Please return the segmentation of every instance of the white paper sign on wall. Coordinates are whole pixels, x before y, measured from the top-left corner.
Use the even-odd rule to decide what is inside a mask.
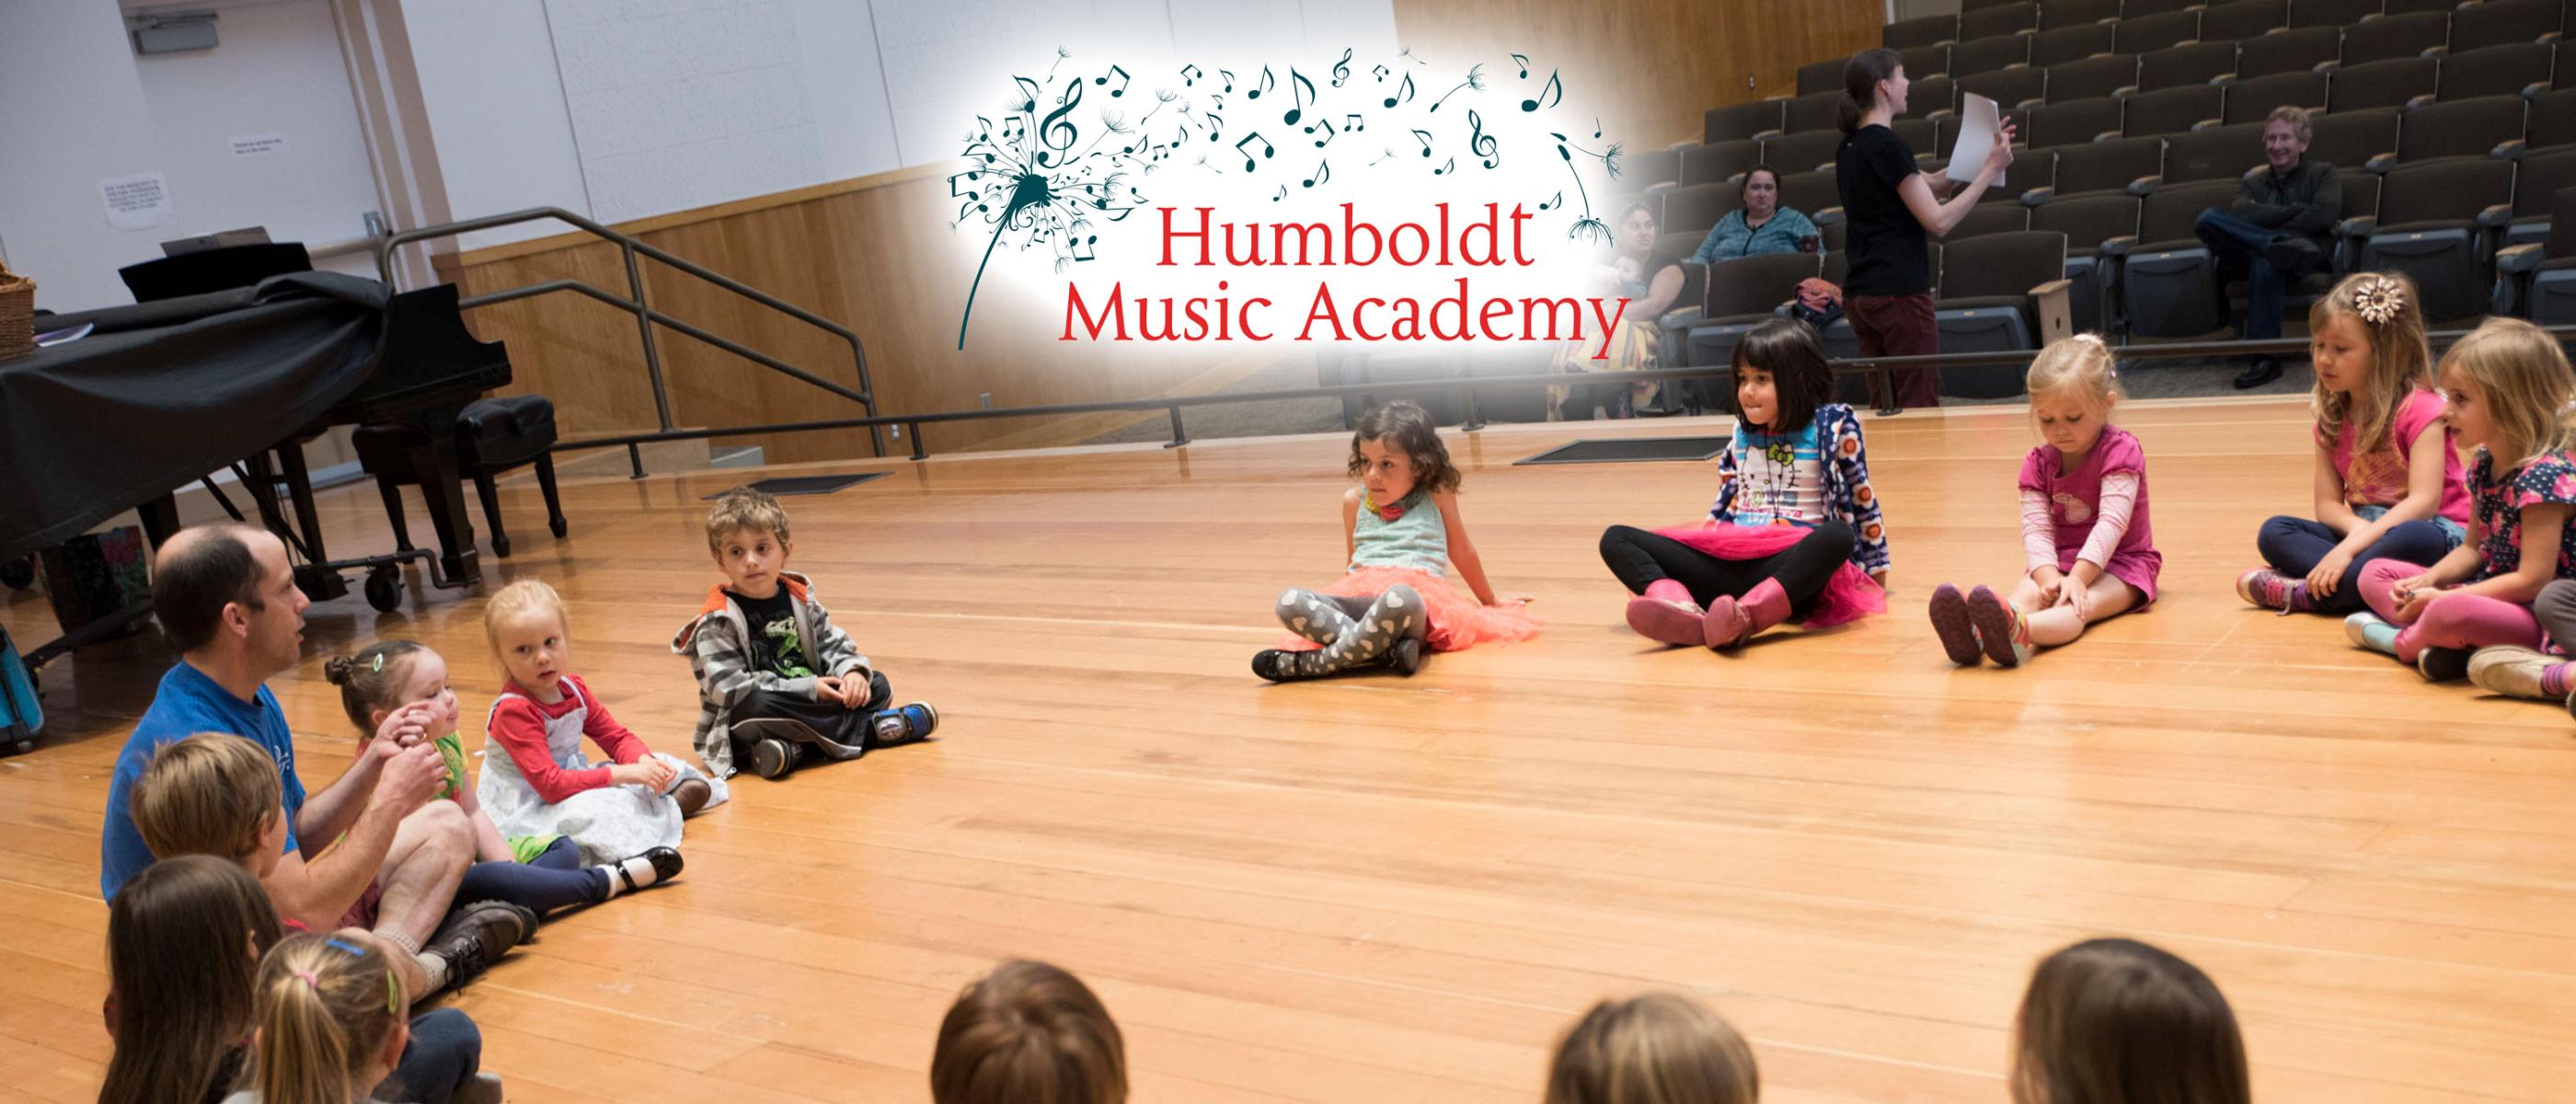
[[[260,157],[280,155],[288,151],[287,136],[281,132],[234,135],[229,141],[232,154],[237,157]]]
[[[114,226],[121,229],[138,229],[166,223],[170,219],[171,211],[164,175],[158,171],[99,180],[99,185],[107,219]]]

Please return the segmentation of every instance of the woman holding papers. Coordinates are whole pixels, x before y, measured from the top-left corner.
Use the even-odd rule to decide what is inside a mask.
[[[2007,122],[1984,129],[1991,142],[1974,177],[1954,193],[1949,175],[1919,172],[1914,153],[1888,124],[1907,109],[1908,82],[1898,51],[1873,48],[1854,55],[1846,67],[1839,125],[1846,136],[1837,152],[1838,191],[1849,224],[1845,309],[1865,357],[1926,355],[1938,352],[1926,234],[1946,237],[2012,160],[2013,127]],[[1938,406],[1939,376],[1935,367],[1896,370],[1898,404],[1908,407]],[[1965,119],[1959,149],[1975,158],[1976,124]]]

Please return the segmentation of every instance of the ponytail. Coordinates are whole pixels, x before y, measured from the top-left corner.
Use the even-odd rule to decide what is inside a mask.
[[[400,1021],[400,992],[388,960],[370,944],[310,933],[287,938],[271,951],[263,965],[257,989],[258,1050],[252,1065],[252,1083],[264,1104],[346,1104],[374,1086],[356,1083]]]
[[[1859,129],[1861,120],[1868,110],[1877,105],[1877,83],[1892,78],[1902,63],[1902,54],[1884,47],[1865,50],[1852,56],[1845,68],[1843,93],[1838,105],[1838,126],[1842,133],[1850,134]]]

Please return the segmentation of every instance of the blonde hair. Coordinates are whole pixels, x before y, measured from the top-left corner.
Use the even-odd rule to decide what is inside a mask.
[[[706,535],[711,553],[721,556],[723,539],[736,531],[745,530],[768,533],[783,543],[790,539],[788,515],[774,495],[745,486],[738,486],[723,492],[707,518]]]
[[[558,593],[551,586],[533,579],[513,582],[494,594],[485,607],[484,618],[487,640],[497,656],[499,648],[499,632],[503,624],[522,615],[540,611],[551,613],[568,634],[568,618],[565,607]]]
[[[347,1104],[374,1086],[356,1083],[402,1021],[402,1004],[390,962],[371,942],[351,941],[309,932],[281,940],[266,956],[257,985],[257,1053],[251,1064],[251,1084],[264,1104]]]
[[[2026,390],[2035,407],[2043,395],[2070,393],[2080,398],[2088,415],[2105,415],[2124,395],[2116,376],[2116,362],[2106,343],[2098,336],[2087,332],[2051,343],[2036,356],[2026,376]]]
[[[1121,1032],[1095,994],[1070,973],[1046,963],[1012,959],[965,987],[942,1021],[931,1066],[930,1079],[935,1104],[1121,1104],[1128,1093]]]
[[[1747,1042],[1725,1020],[1699,1002],[1675,993],[1652,993],[1620,1001],[1604,1001],[1594,1006],[1570,1029],[1556,1051],[1543,1104],[1754,1104],[1759,1098],[1759,1073]]]
[[[2396,447],[2390,437],[2397,409],[2410,390],[2433,388],[2432,361],[2416,288],[2406,274],[2393,273],[2356,273],[2339,282],[2311,306],[2308,323],[2312,335],[2319,334],[2337,318],[2351,318],[2365,333],[2372,363],[2363,380],[2349,395],[2329,391],[2320,378],[2312,390],[2312,409],[2318,443],[2330,447],[2350,429],[2355,457]]]
[[[2493,438],[2485,447],[2498,476],[2543,453],[2568,448],[2576,433],[2570,424],[2569,404],[2576,391],[2576,374],[2558,341],[2528,321],[2497,317],[2488,319],[2447,351],[2441,361],[2444,372],[2456,372],[2484,395],[2494,427]]]
[[[157,748],[129,795],[129,813],[148,848],[159,858],[196,854],[213,856],[238,863],[250,858],[261,845],[262,832],[270,817],[282,816],[282,783],[276,762],[263,747],[239,735],[203,733]]]

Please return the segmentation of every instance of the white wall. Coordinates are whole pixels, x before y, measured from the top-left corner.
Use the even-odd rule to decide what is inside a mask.
[[[461,220],[551,205],[589,216],[592,212],[544,6],[536,0],[398,0],[450,217]],[[566,227],[548,221],[464,236],[464,249],[563,232]]]
[[[158,242],[178,235],[163,227],[121,232],[108,224],[96,183],[103,178],[164,169],[120,15],[111,0],[6,0],[5,20],[0,22],[0,129],[0,214],[0,257],[38,281],[37,306],[65,311],[131,301],[114,269],[159,255]],[[189,212],[183,195],[176,210],[183,220]]]

